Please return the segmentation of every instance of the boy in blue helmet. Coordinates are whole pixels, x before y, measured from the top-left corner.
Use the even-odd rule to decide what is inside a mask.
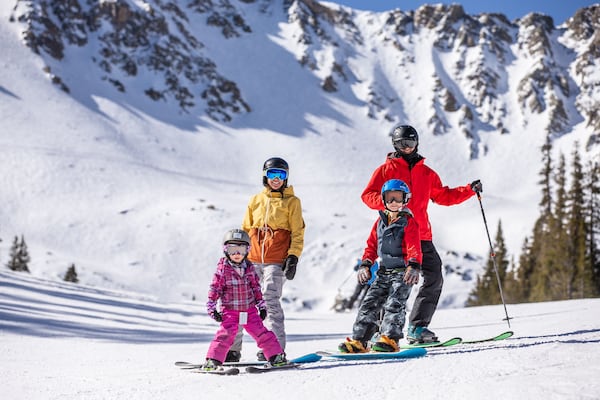
[[[377,276],[362,302],[354,324],[352,338],[348,338],[337,347],[340,351],[346,353],[368,352],[367,343],[376,328],[380,311],[383,307],[384,316],[380,329],[381,336],[371,348],[372,351],[389,352],[399,351],[398,341],[402,338],[406,311],[406,303],[413,285],[417,284],[419,280],[422,258],[418,225],[414,219],[411,212],[406,206],[412,195],[407,185],[401,180],[393,179],[383,183],[381,197],[385,210],[379,211],[379,217],[372,227],[357,275],[358,281],[364,284],[371,278],[370,268],[378,257],[380,258]]]

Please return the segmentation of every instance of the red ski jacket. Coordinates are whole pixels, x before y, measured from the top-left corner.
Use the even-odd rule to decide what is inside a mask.
[[[407,205],[413,213],[415,219],[419,226],[420,234],[420,240],[431,241],[433,236],[427,212],[427,208],[430,200],[440,205],[448,206],[461,203],[475,195],[469,184],[454,188],[443,186],[438,174],[425,164],[425,158],[420,159],[410,170],[408,164],[402,157],[395,157],[393,152],[387,155],[386,162],[376,169],[361,196],[364,203],[373,210],[384,210],[381,194],[381,189],[384,183],[391,179],[402,179],[409,187],[412,194],[411,199]]]

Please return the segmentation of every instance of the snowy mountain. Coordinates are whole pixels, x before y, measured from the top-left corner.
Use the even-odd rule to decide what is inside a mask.
[[[501,218],[509,252],[517,255],[536,218],[539,193],[540,148],[549,134],[557,152],[572,153],[576,141],[585,161],[600,160],[598,37],[600,5],[581,9],[561,27],[544,15],[532,14],[511,22],[499,14],[466,15],[460,6],[424,6],[414,11],[364,12],[312,0],[68,1],[17,0],[0,5],[0,39],[3,49],[0,83],[0,172],[3,183],[0,214],[1,264],[5,263],[12,236],[24,235],[32,255],[31,274],[58,280],[73,262],[84,285],[148,293],[162,300],[205,298],[209,278],[220,254],[220,239],[228,228],[239,226],[249,197],[260,190],[262,161],[277,154],[291,163],[290,181],[302,202],[307,231],[297,278],[285,286],[288,309],[328,309],[337,293],[353,289],[347,278],[376,216],[361,203],[360,194],[371,173],[391,149],[388,133],[393,123],[408,122],[420,132],[420,151],[448,186],[462,185],[478,178],[484,182],[484,208],[493,234]],[[477,199],[452,208],[430,206],[435,242],[448,270],[442,301],[445,307],[461,307],[489,251]]]

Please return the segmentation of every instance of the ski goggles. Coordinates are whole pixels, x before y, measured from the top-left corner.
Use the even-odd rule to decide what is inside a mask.
[[[411,139],[403,138],[398,140],[394,141],[394,145],[395,147],[404,148],[415,148],[419,142],[415,139]]]
[[[404,198],[404,196],[400,196],[400,197],[389,195],[391,196],[387,196],[387,193],[384,200],[386,204],[390,204],[393,202],[395,202],[402,205],[403,204],[405,203]]]
[[[229,243],[224,245],[224,250],[229,256],[239,254],[244,256],[248,254],[249,248],[250,247],[246,244],[239,244]]]
[[[275,179],[286,180],[288,176],[288,174],[287,170],[281,169],[267,169],[264,174],[267,178],[271,180]]]

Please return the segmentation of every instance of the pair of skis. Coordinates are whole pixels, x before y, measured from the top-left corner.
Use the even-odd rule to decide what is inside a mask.
[[[269,372],[277,370],[293,369],[297,368],[301,365],[307,363],[315,362],[320,360],[321,356],[314,353],[311,353],[295,358],[291,360],[286,364],[274,366],[265,361],[252,361],[230,362],[226,362],[220,367],[214,370],[202,370],[203,364],[195,364],[183,361],[176,362],[175,365],[180,367],[183,369],[190,369],[200,373],[222,375],[236,375],[240,373],[240,368],[245,367],[245,371],[248,373],[260,373]]]
[[[280,366],[272,366],[266,362],[257,361],[224,363],[222,367],[218,369],[210,371],[206,371],[202,370],[202,364],[195,364],[181,361],[174,363],[178,366],[184,369],[192,369],[196,372],[221,375],[236,375],[240,373],[240,368],[245,367],[246,373],[262,373],[280,370],[298,369],[302,364],[318,362],[325,358],[336,360],[379,360],[406,359],[422,357],[427,354],[427,349],[442,349],[457,345],[466,345],[500,341],[509,338],[515,334],[511,331],[507,331],[495,336],[483,339],[471,340],[466,341],[459,337],[452,338],[444,341],[429,343],[402,344],[399,352],[378,352],[356,353],[342,353],[335,351],[319,351],[315,353],[310,353],[293,359],[287,364]]]
[[[322,356],[331,357],[339,359],[354,360],[392,359],[401,358],[415,358],[423,356],[427,353],[427,349],[437,349],[446,348],[461,344],[465,345],[499,341],[513,336],[514,332],[508,331],[495,336],[483,339],[471,340],[466,341],[459,337],[455,337],[447,340],[427,343],[404,344],[400,345],[400,351],[396,352],[378,352],[356,353],[345,353],[321,351],[316,353]]]
[[[498,341],[508,339],[514,335],[514,331],[507,331],[492,337],[482,339],[470,340],[464,340],[460,337],[456,337],[449,339],[445,341],[441,341],[429,343],[423,343],[405,344],[400,346],[401,349],[420,348],[441,348],[448,347],[461,344],[467,345],[471,344],[475,344]]]

